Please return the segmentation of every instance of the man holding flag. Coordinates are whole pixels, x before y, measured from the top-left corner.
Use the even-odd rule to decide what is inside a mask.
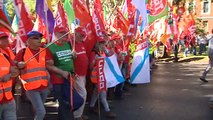
[[[74,73],[73,57],[72,52],[72,47],[70,43],[68,41],[68,36],[65,36],[66,33],[67,35],[68,30],[62,27],[58,26],[56,26],[54,30],[55,34],[55,38],[58,39],[54,44],[50,45],[48,51],[47,49],[47,53],[51,55],[48,59],[47,63],[48,63],[47,67],[50,72],[51,77],[51,81],[53,85],[53,92],[54,96],[58,99],[59,103],[58,114],[58,119],[61,120],[73,120],[73,112],[68,105],[64,102],[64,97],[63,95],[65,91],[62,89],[64,89],[63,85],[68,82],[69,77],[70,73]]]
[[[40,32],[36,31],[30,31],[27,35],[27,47],[19,51],[17,55],[16,56],[15,60],[18,61],[18,67],[21,71],[20,79],[26,92],[26,95],[32,104],[35,112],[34,120],[43,120],[45,116],[46,112],[44,104],[48,95],[48,72],[46,68],[46,50],[40,47],[42,46],[41,41],[43,35]],[[42,51],[40,54],[34,57],[33,55],[37,54],[37,53],[41,51]]]

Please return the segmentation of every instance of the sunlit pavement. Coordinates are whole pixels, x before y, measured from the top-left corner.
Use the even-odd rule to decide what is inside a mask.
[[[136,87],[128,86],[129,90],[128,92],[125,92],[125,100],[115,100],[109,101],[110,106],[112,111],[117,114],[116,120],[213,120],[213,110],[208,107],[208,101],[211,96],[213,97],[213,71],[210,72],[207,77],[208,83],[202,83],[199,78],[206,66],[206,64],[198,63],[200,64],[182,63],[165,63],[161,62],[163,63],[158,63],[158,68],[153,70],[152,73],[151,84],[137,85]],[[19,102],[18,111],[18,120],[32,120],[33,114],[32,109],[29,103],[25,103]],[[51,101],[46,103],[47,109],[47,114],[45,120],[56,120],[57,116],[57,104]],[[88,115],[90,120],[99,120],[98,115],[95,115],[88,112],[88,106],[86,106],[85,114]],[[103,110],[101,110],[101,120],[107,120],[103,114]]]

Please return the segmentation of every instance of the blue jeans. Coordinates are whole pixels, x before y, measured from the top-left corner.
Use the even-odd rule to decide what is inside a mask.
[[[33,107],[35,111],[35,113],[34,120],[43,120],[45,116],[46,112],[44,104],[48,95],[48,91],[49,92],[47,88],[45,89],[40,91],[32,90],[26,91],[26,95],[31,102]]]
[[[53,87],[53,92],[54,96],[58,99],[59,104],[58,113],[58,120],[71,120],[75,119],[73,117],[73,113],[70,108],[70,106],[66,106],[68,105],[64,103],[63,98],[63,93],[62,95],[63,89],[63,85],[61,84],[54,84]]]
[[[14,100],[11,101],[5,104],[0,104],[0,120],[17,120],[16,111],[16,105]]]
[[[103,92],[98,93],[98,86],[96,83],[95,86],[93,90],[92,99],[91,97],[90,105],[88,106],[93,107],[95,107],[95,104],[98,98],[98,95],[100,95],[100,99],[102,104],[103,104],[104,109],[106,112],[110,111],[109,105],[107,101],[107,98],[106,91],[101,91]]]

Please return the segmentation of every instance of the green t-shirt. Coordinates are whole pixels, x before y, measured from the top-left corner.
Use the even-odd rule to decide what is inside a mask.
[[[57,67],[65,71],[74,72],[73,57],[72,59],[71,50],[71,45],[68,43],[64,43],[64,44],[60,46],[56,44],[53,44],[49,46],[49,48],[53,56],[54,64]]]

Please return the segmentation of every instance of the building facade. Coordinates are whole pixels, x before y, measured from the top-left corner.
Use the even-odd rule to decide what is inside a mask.
[[[195,9],[196,17],[202,20],[202,23],[204,27],[206,32],[211,33],[213,29],[213,0],[195,0]]]

